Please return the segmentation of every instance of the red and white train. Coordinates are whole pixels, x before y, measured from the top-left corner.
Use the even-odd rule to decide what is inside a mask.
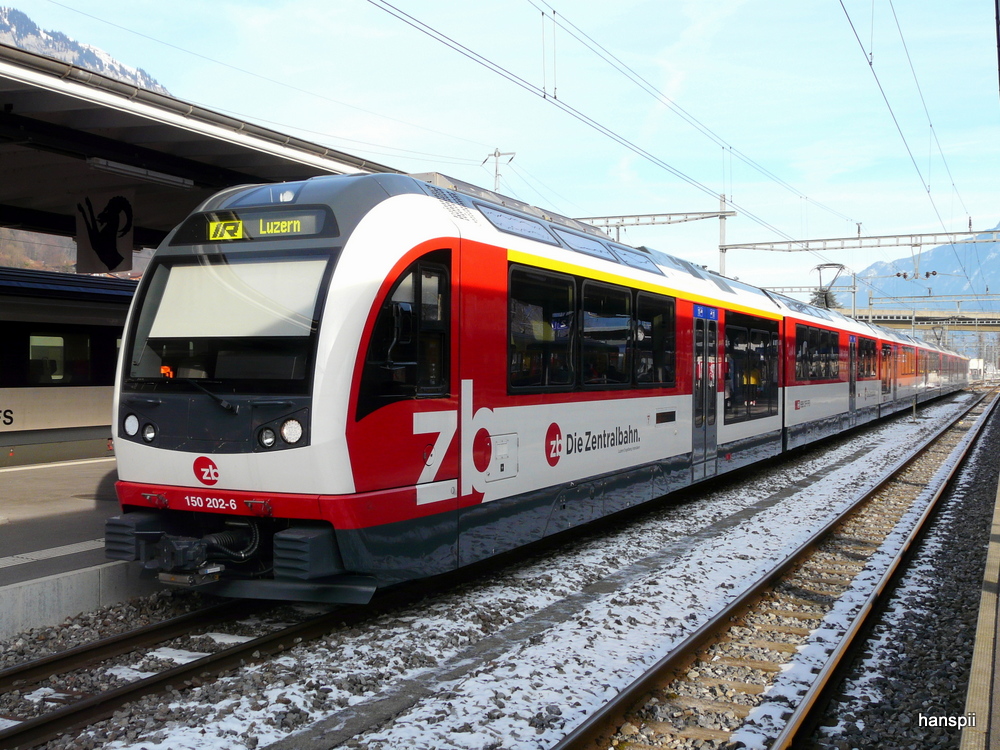
[[[381,174],[316,178],[304,182],[229,189],[208,200],[166,238],[142,281],[126,326],[114,409],[121,515],[107,522],[107,556],[139,561],[169,583],[203,586],[222,595],[318,601],[367,601],[377,587],[445,572],[599,518],[966,385],[968,361],[950,351],[725,278],[663,253],[620,245],[594,228],[446,178]]]

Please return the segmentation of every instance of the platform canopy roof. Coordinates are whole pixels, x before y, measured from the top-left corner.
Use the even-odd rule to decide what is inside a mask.
[[[0,44],[0,226],[71,236],[76,234],[77,205],[87,196],[128,193],[134,209],[135,245],[152,247],[202,200],[221,188],[240,184],[297,180],[324,174],[391,172],[395,169],[227,116],[46,57]]]

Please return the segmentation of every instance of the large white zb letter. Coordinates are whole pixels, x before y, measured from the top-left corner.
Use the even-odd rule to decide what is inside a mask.
[[[436,433],[437,437],[433,444],[430,454],[425,457],[425,463],[418,480],[418,484],[426,484],[434,481],[443,462],[448,449],[457,431],[458,421],[458,411],[429,411],[413,413],[413,431],[415,435],[419,434]],[[438,497],[439,492],[422,492],[418,485],[418,504],[456,496],[457,489],[444,492],[444,496]]]

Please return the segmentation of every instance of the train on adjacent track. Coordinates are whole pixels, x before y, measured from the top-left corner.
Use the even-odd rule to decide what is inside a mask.
[[[121,514],[107,521],[106,552],[111,559],[138,561],[164,581],[230,596],[365,603],[379,587],[446,572],[581,525],[966,386],[968,360],[940,347],[741,283],[661,252],[619,244],[592,227],[445,177],[380,175],[322,177],[296,183],[231,188],[206,201],[163,241],[142,281],[126,326],[114,406]]]
[[[126,279],[4,268],[0,270],[0,467],[42,462],[114,455],[111,440],[111,411],[115,380],[115,367],[124,324],[137,282]]]

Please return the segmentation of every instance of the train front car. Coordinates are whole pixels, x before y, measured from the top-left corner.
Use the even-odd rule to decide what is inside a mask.
[[[113,559],[140,561],[166,584],[202,586],[224,595],[296,600],[366,602],[379,584],[414,574],[368,575],[354,540],[355,512],[371,511],[373,499],[358,495],[345,434],[350,393],[362,333],[381,283],[430,229],[397,205],[389,220],[378,209],[392,195],[421,192],[412,178],[382,175],[315,179],[299,183],[231,189],[210,199],[164,240],[144,278],[127,324],[115,406],[121,514],[106,523],[106,555]],[[415,337],[412,300],[393,304],[394,320],[380,369],[386,387],[407,388],[406,373]],[[447,373],[421,373],[415,391],[447,398]],[[420,283],[428,296],[430,280],[444,284],[441,257],[430,255]],[[382,471],[392,473],[393,456],[383,455]],[[448,352],[440,352],[442,366],[447,368]],[[423,460],[410,473],[425,469]]]

